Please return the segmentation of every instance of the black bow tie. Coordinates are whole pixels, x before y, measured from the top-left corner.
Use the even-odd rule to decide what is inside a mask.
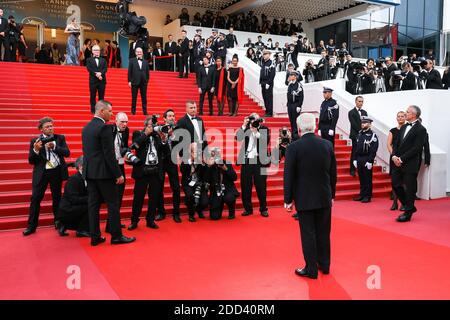
[[[407,123],[406,126],[411,126],[412,128],[413,124],[411,123]]]
[[[192,117],[191,120],[198,120],[198,118],[196,117]]]
[[[142,58],[138,58],[138,61],[142,61]]]
[[[99,60],[99,57],[95,57],[96,60]]]

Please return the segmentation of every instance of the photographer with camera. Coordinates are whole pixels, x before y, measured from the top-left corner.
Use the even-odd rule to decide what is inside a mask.
[[[405,62],[402,67],[403,71],[401,77],[402,82],[401,83],[401,91],[416,90],[417,88],[417,79],[413,72],[413,70],[412,66],[409,62]]]
[[[210,216],[211,220],[221,220],[224,207],[226,203],[229,211],[228,219],[235,219],[235,212],[236,200],[239,195],[239,193],[235,185],[235,181],[237,180],[237,175],[231,163],[223,159],[219,148],[212,148],[210,151],[205,162],[206,162],[205,174],[204,179],[205,183],[209,184],[210,198],[209,196]]]
[[[163,175],[163,156],[171,153],[168,148],[167,139],[162,140],[160,136],[154,129],[157,125],[158,117],[154,115],[145,119],[144,124],[144,130],[133,132],[132,145],[130,148],[136,150],[136,157],[141,160],[139,164],[134,165],[132,172],[132,177],[135,181],[133,202],[132,207],[132,212],[131,223],[127,230],[132,230],[137,229],[144,202],[145,194],[148,193],[148,206],[146,218],[148,228],[156,229],[160,228],[155,223],[156,210],[159,204],[160,199],[163,195],[161,195]]]
[[[238,142],[243,141],[239,155],[237,164],[242,165],[241,176],[242,199],[244,206],[244,212],[241,216],[248,216],[253,214],[252,195],[253,184],[255,184],[256,190],[258,196],[260,208],[260,212],[263,217],[269,217],[267,206],[266,193],[266,188],[267,176],[263,169],[271,165],[270,156],[270,133],[268,128],[263,125],[263,120],[258,114],[254,113],[245,118],[242,127],[237,131],[236,138]]]
[[[65,135],[54,134],[54,123],[52,118],[46,117],[39,120],[38,128],[42,133],[36,138],[31,139],[29,150],[28,160],[29,164],[33,165],[32,186],[32,192],[27,229],[23,233],[24,237],[36,232],[40,210],[40,204],[44,197],[46,189],[50,183],[52,198],[52,206],[54,217],[55,227],[58,228],[58,221],[59,217],[58,212],[61,198],[62,182],[68,179],[68,171],[65,159],[70,156],[70,151],[65,140]]]
[[[188,211],[190,222],[197,222],[194,216],[196,211],[200,219],[204,219],[203,209],[207,207],[209,201],[207,191],[210,187],[204,183],[205,166],[201,154],[202,154],[201,150],[198,150],[196,143],[191,143],[190,148],[190,157],[187,162],[181,163],[180,168],[182,175],[182,186],[185,196],[185,201]]]
[[[398,91],[399,91],[400,85],[400,79],[394,72],[398,70],[397,64],[393,62],[391,57],[387,57],[384,59],[380,58],[379,60],[378,58],[378,65],[382,68],[383,72],[386,89],[387,92]]]
[[[423,73],[424,78],[426,79],[426,89],[443,89],[442,79],[440,75],[439,71],[434,68],[434,64],[432,60],[426,60],[425,71],[427,71]]]
[[[316,81],[323,81],[330,80],[330,74],[329,57],[326,50],[325,50],[320,53],[322,57],[319,61],[317,65],[317,70],[318,80]]]
[[[278,148],[279,150],[279,157],[278,161],[280,161],[285,157],[287,148],[292,142],[293,141],[291,132],[286,126],[280,129],[279,140]]]
[[[5,31],[4,46],[5,46],[4,61],[16,62],[16,52],[18,47],[20,36],[20,31],[17,24],[16,25],[15,19],[11,14],[8,18],[8,24]]]
[[[375,78],[374,71],[375,73],[375,68],[373,65],[370,69],[369,66],[362,66],[362,68],[357,70],[359,71],[358,72],[356,76],[357,77],[356,94],[368,94],[375,93]]]
[[[317,72],[316,67],[312,59],[311,59],[306,62],[305,67],[303,71],[303,75],[305,80],[305,83],[312,83],[316,81],[317,76]]]
[[[60,236],[68,236],[65,230],[76,230],[76,237],[90,237],[89,230],[88,199],[87,183],[82,175],[83,167],[83,156],[81,156],[71,165],[75,167],[77,171],[77,173],[71,176],[66,183],[64,190],[64,194],[61,200],[59,210],[59,219],[60,221],[58,231]]]
[[[166,173],[167,173],[173,197],[173,220],[177,223],[181,223],[182,221],[180,217],[180,184],[178,170],[178,164],[172,161],[171,155],[175,142],[173,141],[174,135],[174,131],[176,128],[175,113],[173,109],[168,109],[163,113],[164,123],[162,126],[155,127],[155,130],[161,135],[163,140],[167,140],[168,147],[170,152],[168,153],[163,153],[162,157],[162,161],[160,164],[163,168],[163,174],[161,188],[161,195],[163,194]],[[164,220],[166,215],[164,205],[164,197],[161,196],[159,202],[158,209],[158,213],[155,220],[157,221]]]
[[[298,131],[296,121],[301,112],[302,107],[304,98],[304,94],[303,87],[299,79],[301,76],[300,72],[296,71],[290,72],[289,80],[289,84],[287,94],[287,109],[288,113],[294,140],[298,139]]]

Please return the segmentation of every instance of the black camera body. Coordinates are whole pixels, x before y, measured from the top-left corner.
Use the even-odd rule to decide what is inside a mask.
[[[251,121],[251,126],[254,128],[260,128],[260,127],[264,120],[262,118],[258,118],[260,119],[257,119],[252,122]]]
[[[141,160],[133,154],[133,152],[128,148],[123,148],[121,151],[121,156],[123,157],[129,162],[133,165],[139,165],[141,164]]]
[[[53,134],[52,136],[39,138],[39,139],[42,143],[44,145],[50,142],[53,142],[57,139],[56,138]]]

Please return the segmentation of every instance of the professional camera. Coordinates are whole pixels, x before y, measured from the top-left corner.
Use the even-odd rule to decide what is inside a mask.
[[[134,36],[145,33],[148,34],[148,31],[143,27],[147,22],[145,16],[139,16],[134,12],[129,12],[129,4],[133,2],[133,0],[119,0],[116,6],[116,10],[119,15],[121,30],[118,32],[123,35],[134,35]]]
[[[165,124],[167,125],[157,126],[154,128],[155,132],[161,132],[165,134],[168,134],[170,130],[175,130],[177,127],[173,124]]]
[[[255,128],[260,128],[261,124],[265,121],[261,118],[254,120],[251,124],[252,127]]]
[[[152,120],[151,118],[152,126],[155,128],[157,126],[158,122],[158,120],[160,116],[159,114],[155,114],[153,115],[152,116]]]
[[[141,160],[132,153],[130,149],[126,148],[124,148],[121,152],[122,157],[123,157],[129,162],[133,165],[139,165],[141,162]]]
[[[194,198],[195,206],[197,206],[199,205],[202,191],[202,187],[203,187],[202,183],[197,183],[195,189],[194,194]]]
[[[225,185],[223,184],[216,184],[216,193],[218,197],[220,197],[224,196],[225,192]]]
[[[284,127],[280,129],[280,145],[285,147],[290,144],[292,140],[290,130],[286,127]]]
[[[56,139],[54,135],[51,135],[53,136],[39,138],[39,141],[41,141],[43,145],[44,145],[50,142],[54,142]]]
[[[211,157],[214,158],[214,162],[216,165],[223,164],[223,160],[220,153],[220,149],[218,148],[212,148],[210,152]]]

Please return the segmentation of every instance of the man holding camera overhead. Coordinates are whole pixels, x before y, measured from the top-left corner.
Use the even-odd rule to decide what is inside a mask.
[[[166,137],[157,133],[154,129],[157,125],[157,116],[154,115],[145,119],[144,124],[144,130],[133,132],[133,144],[131,148],[136,150],[136,157],[140,160],[138,164],[134,165],[132,172],[132,178],[135,179],[134,194],[132,209],[131,223],[127,230],[133,230],[137,228],[142,209],[144,202],[145,195],[148,191],[148,209],[146,219],[148,228],[159,229],[155,222],[156,209],[162,196],[161,191],[161,186],[163,178],[163,168],[162,164],[163,154],[169,153]]]
[[[64,158],[70,156],[70,151],[66,143],[64,135],[54,134],[53,118],[45,117],[39,120],[38,129],[42,132],[37,138],[33,138],[30,143],[29,154],[28,158],[29,164],[33,165],[32,188],[32,194],[27,228],[23,233],[24,237],[36,232],[40,210],[40,204],[44,197],[46,189],[50,183],[52,198],[52,205],[54,216],[55,227],[58,228],[58,212],[61,196],[62,182],[68,179],[68,170]]]
[[[269,129],[263,125],[263,121],[258,114],[254,113],[245,118],[242,126],[237,132],[236,139],[239,142],[244,140],[238,158],[238,165],[242,165],[241,177],[242,199],[244,206],[244,211],[242,216],[248,216],[253,214],[252,195],[253,184],[255,184],[260,206],[260,212],[263,217],[269,217],[267,206],[266,193],[266,183],[267,177],[266,172],[262,172],[264,168],[270,166],[270,136]]]

